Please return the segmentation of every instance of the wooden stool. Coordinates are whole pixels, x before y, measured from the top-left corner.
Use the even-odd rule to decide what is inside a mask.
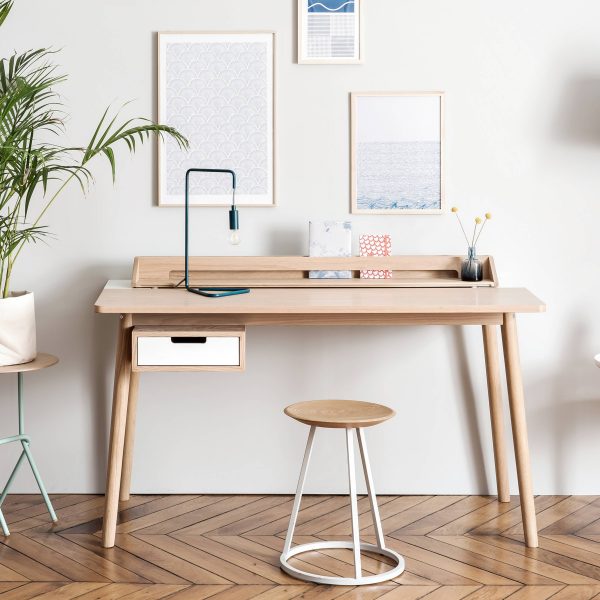
[[[374,488],[364,432],[364,428],[378,424],[392,418],[395,414],[393,410],[381,405],[364,402],[344,400],[323,400],[297,403],[285,408],[285,414],[310,426],[309,434],[289,525],[280,562],[281,568],[290,575],[305,581],[331,585],[362,585],[378,583],[392,579],[402,573],[405,567],[404,559],[396,552],[386,548]],[[291,547],[313,445],[316,427],[331,428],[345,428],[346,436],[350,500],[352,523],[352,542],[328,541],[303,544]],[[297,569],[289,564],[289,559],[305,552],[340,548],[353,550],[355,578],[318,575]],[[360,543],[355,470],[353,431],[357,435],[376,537],[377,545]],[[389,570],[375,575],[363,576],[361,564],[361,550],[389,558],[395,562],[395,566]]]
[[[5,536],[10,534],[8,527],[1,510],[2,505],[8,493],[10,487],[23,460],[27,458],[53,523],[58,520],[33,458],[29,447],[30,439],[24,432],[24,409],[23,386],[23,372],[40,370],[52,366],[58,362],[58,358],[48,354],[38,353],[37,357],[32,361],[28,363],[0,367],[0,374],[17,373],[18,377],[18,410],[19,434],[14,436],[0,439],[0,445],[16,442],[20,442],[22,446],[22,452],[0,496],[0,525]]]

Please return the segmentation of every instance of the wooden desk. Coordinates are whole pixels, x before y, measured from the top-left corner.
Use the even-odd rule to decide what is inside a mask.
[[[132,287],[130,282],[108,282],[95,304],[96,312],[120,315],[118,332],[103,536],[103,546],[114,546],[119,499],[129,499],[139,372],[132,370],[132,331],[134,327],[162,327],[166,328],[271,325],[482,325],[498,495],[500,503],[510,501],[502,412],[501,383],[496,326],[501,327],[519,489],[526,545],[537,548],[538,542],[530,466],[523,388],[519,356],[515,314],[543,312],[545,304],[524,288],[496,288],[495,271],[489,282],[480,287],[465,287],[462,281],[452,288],[445,279],[436,287],[434,277],[421,282],[425,287],[409,287],[400,275],[393,288],[388,279],[368,285],[355,279],[341,282],[306,280],[302,282],[279,275],[267,286],[256,282],[250,294],[215,299],[202,297],[182,290],[162,287]],[[213,282],[226,261],[233,274],[215,279],[221,283],[239,284],[242,280],[247,283],[248,274],[240,275],[240,264],[254,259],[241,257],[237,259],[193,259],[202,262],[202,271],[211,273],[208,281]],[[300,259],[294,270],[310,268],[336,269],[348,267],[360,269],[366,266],[364,259]],[[133,279],[136,285],[147,276],[146,286],[169,286],[182,272],[168,267],[163,277],[149,276],[150,268],[141,273],[137,259]],[[400,257],[393,257],[398,260],[379,259],[374,268],[396,268]],[[274,258],[270,270],[282,268]],[[181,259],[163,259],[170,264]]]

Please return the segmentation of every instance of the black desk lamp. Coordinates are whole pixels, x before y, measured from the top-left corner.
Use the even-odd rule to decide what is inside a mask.
[[[236,246],[239,242],[239,238],[238,234],[239,226],[239,214],[235,202],[236,176],[234,170],[224,169],[191,168],[186,171],[185,182],[185,287],[187,291],[203,296],[212,298],[249,293],[250,288],[232,288],[210,287],[204,288],[190,287],[189,282],[189,175],[194,172],[205,173],[229,173],[232,177],[232,203],[229,212],[229,216],[230,242]]]

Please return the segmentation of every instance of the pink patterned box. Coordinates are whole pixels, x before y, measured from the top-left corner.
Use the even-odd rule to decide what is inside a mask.
[[[387,234],[382,235],[360,235],[359,242],[360,256],[391,256],[391,236]],[[389,270],[383,270],[369,269],[360,271],[360,278],[371,279],[392,279],[392,272]]]

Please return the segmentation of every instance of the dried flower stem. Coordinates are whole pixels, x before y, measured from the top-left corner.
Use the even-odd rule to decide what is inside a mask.
[[[468,245],[469,243],[468,237],[467,235],[461,220],[458,214],[458,212],[453,213],[455,214],[458,222],[460,226],[464,236],[467,243]]]
[[[481,226],[481,227],[477,236],[474,242],[474,245],[476,245],[481,234],[481,233],[483,230],[486,223],[489,219],[486,218]]]

